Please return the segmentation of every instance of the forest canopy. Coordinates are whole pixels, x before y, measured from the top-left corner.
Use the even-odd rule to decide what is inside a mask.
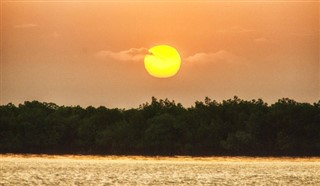
[[[17,106],[11,103],[0,106],[0,153],[38,153],[61,154],[92,154],[125,155],[191,155],[195,156],[224,155],[281,156],[320,156],[320,101],[312,104],[308,103],[300,103],[288,98],[279,99],[276,103],[269,105],[262,100],[243,100],[236,97],[232,99],[217,102],[206,97],[204,101],[196,101],[193,107],[186,108],[174,101],[152,98],[151,102],[142,104],[139,108],[129,109],[108,108],[101,106],[96,108],[91,106],[84,108],[77,106],[59,106],[55,104],[35,101],[27,101]]]

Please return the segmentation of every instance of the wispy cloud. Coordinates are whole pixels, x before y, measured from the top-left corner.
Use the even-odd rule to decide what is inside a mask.
[[[264,43],[268,41],[266,38],[260,37],[262,38],[258,38],[254,39],[254,42],[259,43]]]
[[[24,24],[19,24],[12,26],[15,28],[29,28],[36,27],[39,25],[31,23],[26,23]]]
[[[213,53],[206,53],[200,52],[186,58],[185,61],[189,63],[214,63],[224,61],[224,62],[233,63],[237,63],[244,60],[240,57],[224,50],[220,50],[220,51]]]
[[[191,64],[215,63],[221,62],[223,62],[221,61],[234,64],[244,60],[241,57],[229,52],[224,50],[221,50],[213,53],[209,52],[211,53],[200,52],[190,56],[183,59],[184,62]],[[100,51],[95,54],[95,57],[99,59],[110,59],[115,61],[124,62],[130,61],[137,62],[142,61],[146,54],[150,53],[149,52],[147,48],[130,48],[130,49],[117,52],[110,51],[108,50],[104,50]]]
[[[144,48],[130,48],[130,49],[117,52],[116,52],[105,50],[100,51],[95,54],[96,57],[100,59],[112,59],[118,61],[143,61],[144,56],[148,53],[148,49]]]
[[[222,29],[218,30],[218,32],[225,33],[245,33],[257,31],[253,29],[249,29],[240,27],[232,27],[230,28]]]

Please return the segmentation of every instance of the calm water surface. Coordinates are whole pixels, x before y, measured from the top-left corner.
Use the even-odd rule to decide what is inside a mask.
[[[183,157],[165,158],[137,157],[131,156],[127,157],[113,156],[45,156],[29,155],[25,156],[17,155],[0,155],[0,185],[320,185],[320,158],[259,158],[237,157],[219,157],[197,158]]]

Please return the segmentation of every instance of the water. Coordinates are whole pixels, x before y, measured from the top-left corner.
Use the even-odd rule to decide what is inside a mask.
[[[40,156],[30,155],[26,156],[16,155],[0,155],[0,185],[320,185],[320,158],[259,158],[237,157],[218,157],[202,158],[176,157],[172,158],[130,157],[108,156],[104,157],[94,156]]]

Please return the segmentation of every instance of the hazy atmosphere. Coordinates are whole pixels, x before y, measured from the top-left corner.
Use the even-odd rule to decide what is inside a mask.
[[[313,103],[320,99],[319,30],[319,1],[299,2],[200,2],[150,2],[144,1],[134,2],[27,2],[1,1],[1,104],[13,103],[17,104],[29,100],[36,100],[56,103],[60,105],[103,106],[124,108],[137,107],[143,102],[150,101],[151,97],[168,98],[189,106],[197,100],[202,100],[207,96],[218,101],[230,98],[236,95],[244,99],[254,99],[261,98],[271,104],[284,96],[303,102]],[[180,70],[176,76],[164,79],[158,79],[150,76],[144,68],[143,59],[147,49],[159,44],[166,44],[175,47],[180,54],[182,63]]]
[[[0,0],[0,185],[229,185],[320,185],[320,0],[131,0]]]

